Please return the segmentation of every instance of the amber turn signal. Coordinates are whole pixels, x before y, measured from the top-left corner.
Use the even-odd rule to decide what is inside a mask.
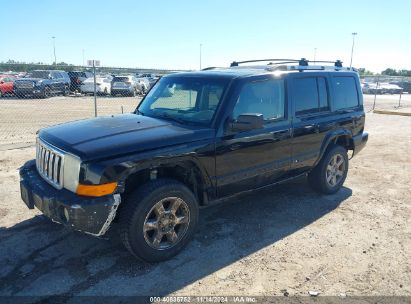
[[[107,195],[112,194],[115,190],[117,186],[117,182],[111,182],[113,183],[109,183],[97,185],[86,185],[80,184],[78,185],[76,193],[79,195],[87,196],[91,196],[98,197]]]

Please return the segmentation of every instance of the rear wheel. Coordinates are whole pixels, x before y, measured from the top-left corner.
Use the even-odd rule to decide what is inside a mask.
[[[198,222],[198,204],[196,199],[192,192],[183,184],[177,181],[166,179],[151,181],[144,185],[129,196],[120,212],[120,235],[123,242],[127,249],[134,255],[143,260],[151,262],[156,262],[168,259],[180,252],[187,243],[191,240]]]
[[[322,193],[327,194],[331,194],[337,192],[342,186],[347,176],[348,170],[348,160],[347,151],[344,147],[337,145],[333,145],[328,148],[323,157],[316,167],[309,173],[308,180],[311,187],[316,190]]]

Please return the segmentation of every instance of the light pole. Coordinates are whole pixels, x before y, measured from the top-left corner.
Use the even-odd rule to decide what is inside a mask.
[[[54,65],[57,65],[56,55],[55,40],[56,37],[54,36],[50,37],[53,39],[53,44],[54,58]]]
[[[350,66],[350,70],[352,67],[353,53],[354,51],[355,37],[358,33],[357,32],[353,32],[352,35],[352,49],[351,53]]]
[[[200,70],[202,69],[202,45],[200,42],[200,56],[199,60]]]
[[[313,59],[315,65],[316,62],[316,58],[317,48],[314,48],[314,61]]]

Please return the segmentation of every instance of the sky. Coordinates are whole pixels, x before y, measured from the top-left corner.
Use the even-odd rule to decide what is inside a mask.
[[[1,5],[0,26],[3,30],[0,41],[0,61],[15,60],[19,61],[53,63],[53,35],[55,40],[57,62],[81,64],[89,59],[100,60],[103,66],[133,67],[167,69],[200,69],[200,43],[202,68],[210,66],[227,66],[235,60],[270,58],[301,58],[314,59],[314,52],[317,60],[331,60],[340,59],[349,67],[353,37],[351,33],[356,32],[353,60],[353,66],[379,72],[389,67],[397,69],[411,69],[411,1],[407,0],[346,0],[342,1],[322,0],[254,0],[250,1],[236,0],[173,0],[119,0],[115,1],[79,0],[62,1],[44,0],[4,0]]]

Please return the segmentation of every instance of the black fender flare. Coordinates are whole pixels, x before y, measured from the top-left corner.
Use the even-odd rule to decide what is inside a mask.
[[[320,153],[314,165],[315,166],[318,164],[324,155],[328,147],[331,143],[336,143],[337,139],[342,136],[349,139],[350,142],[352,142],[353,135],[351,131],[346,129],[339,129],[332,132],[331,132],[326,135],[323,141],[320,149]]]

